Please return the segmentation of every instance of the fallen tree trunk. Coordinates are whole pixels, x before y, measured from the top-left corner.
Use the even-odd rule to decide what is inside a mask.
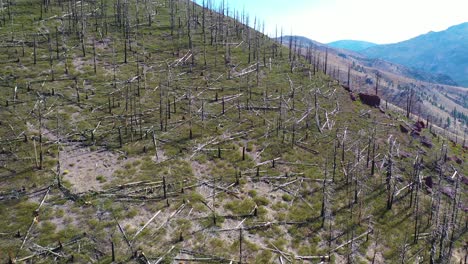
[[[340,245],[334,249],[329,252],[332,253],[349,244],[369,234],[373,232],[373,230],[371,229],[358,236],[353,239],[350,240]]]

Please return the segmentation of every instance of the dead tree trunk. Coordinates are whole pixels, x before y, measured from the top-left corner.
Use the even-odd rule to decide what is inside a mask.
[[[448,258],[448,262],[450,262],[450,258],[452,257],[453,246],[457,229],[457,219],[459,207],[458,204],[458,200],[460,185],[460,176],[457,171],[454,173],[457,173],[455,187],[455,192],[452,201],[452,205],[451,216],[449,225],[451,233],[450,240],[449,238],[448,255],[447,253]]]
[[[243,241],[242,232],[242,228],[240,228],[239,231],[239,263],[242,264],[243,256],[242,239]]]
[[[416,160],[415,169],[416,170],[414,179],[413,184],[415,187],[415,202],[414,215],[415,219],[414,234],[414,243],[417,243],[419,234],[419,199],[420,179],[420,166],[419,161]]]
[[[387,156],[387,166],[386,179],[387,199],[387,210],[391,210],[393,205],[394,193],[395,190],[393,174],[393,160],[395,148],[395,144],[396,144],[395,140],[394,140],[390,142],[389,150]]]
[[[410,89],[408,93],[407,99],[406,110],[406,117],[409,118],[413,107],[413,103],[414,91],[413,89]]]

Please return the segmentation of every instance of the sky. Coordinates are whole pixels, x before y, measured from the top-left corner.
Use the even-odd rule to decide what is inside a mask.
[[[231,10],[245,10],[250,16],[252,22],[254,16],[265,23],[265,31],[271,36],[275,37],[275,28],[283,29],[284,35],[301,35],[323,43],[346,39],[367,41],[379,44],[393,43],[403,41],[431,31],[440,31],[452,26],[468,21],[468,0],[324,0],[225,0]],[[211,1],[218,6],[223,0],[204,0]],[[195,0],[201,4],[203,0]]]

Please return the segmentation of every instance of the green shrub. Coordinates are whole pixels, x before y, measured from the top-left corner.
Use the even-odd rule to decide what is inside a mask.
[[[96,180],[101,183],[103,183],[107,181],[105,177],[102,175],[98,175],[97,177],[96,175]]]
[[[269,204],[269,202],[268,198],[267,198],[263,196],[258,196],[254,198],[254,202],[259,206],[265,206]]]
[[[257,195],[257,191],[252,189],[253,190],[249,190],[248,193],[250,197],[255,198]]]
[[[239,202],[240,201],[233,201],[229,202],[224,205],[224,208],[231,211],[233,214],[238,215],[246,215],[251,213],[254,209],[256,205],[256,203],[250,198],[245,198],[245,199]]]
[[[291,201],[293,198],[292,196],[286,193],[282,195],[282,199],[287,202]]]

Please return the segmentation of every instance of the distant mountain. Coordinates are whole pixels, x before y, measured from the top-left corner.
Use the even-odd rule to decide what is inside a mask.
[[[327,44],[328,46],[339,49],[344,49],[358,52],[371,47],[378,45],[378,44],[373,43],[364,41],[350,40],[340,40],[338,41],[332,42]]]
[[[433,83],[457,86],[457,82],[452,79],[449,75],[441,73],[433,73],[400,64],[377,58],[371,58],[366,56],[359,52],[347,49],[332,47],[328,44],[323,44],[321,43],[302,36],[283,36],[282,41],[283,45],[288,46],[290,41],[294,42],[303,47],[311,47],[324,53],[326,49],[330,53],[332,53],[346,60],[350,64],[354,61],[371,68],[378,70],[389,71],[395,74],[422,81]],[[281,37],[277,38],[278,43],[281,41]],[[370,42],[361,42],[371,44]]]
[[[464,113],[462,114],[468,117],[466,88],[457,86],[449,75],[429,73],[422,70],[377,58],[370,58],[358,52],[336,48],[302,37],[296,36],[290,37],[286,36],[281,39],[284,46],[288,47],[291,40],[294,45],[302,47],[301,51],[303,56],[312,55],[312,60],[316,68],[324,70],[323,66],[325,58],[327,58],[327,74],[341,84],[347,86],[355,93],[367,93],[374,94],[378,75],[379,95],[383,99],[404,108],[408,98],[408,91],[412,90],[416,94],[415,99],[420,105],[417,110],[419,114],[426,116],[437,116],[438,120],[444,122],[448,118],[453,119],[453,108]],[[312,47],[312,51],[305,48]],[[350,70],[348,79],[348,69]]]
[[[308,46],[324,46],[326,45],[303,36],[298,36],[294,35],[290,36],[291,35],[285,35],[287,36],[283,36],[282,39],[283,43],[288,43],[292,40],[293,44],[296,40],[297,42],[297,44],[305,47]],[[281,37],[279,37],[276,39],[279,43],[281,41]]]
[[[361,51],[361,53],[371,58],[378,58],[418,69],[435,74],[445,74],[449,76],[461,86],[468,87],[468,22],[451,27],[446,30],[438,32],[431,32],[414,38],[409,40],[393,44],[374,46]]]

